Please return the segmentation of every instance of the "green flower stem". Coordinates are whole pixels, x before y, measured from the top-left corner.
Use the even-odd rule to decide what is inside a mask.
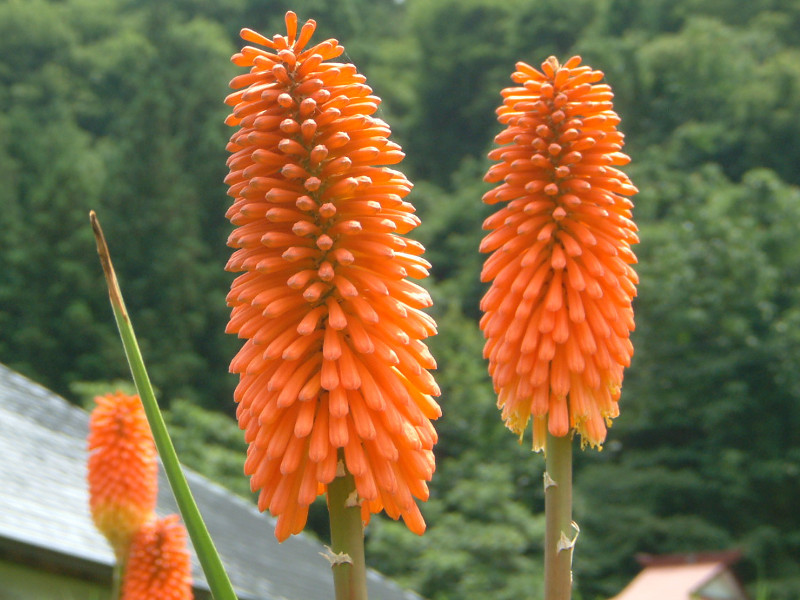
[[[572,521],[572,439],[570,434],[564,437],[554,437],[548,432],[546,444],[545,501],[545,600],[569,600],[571,596],[571,569],[573,546],[577,528]]]
[[[118,560],[118,559],[114,566],[113,570],[112,581],[111,600],[119,600],[121,596],[122,581],[124,573],[125,565]]]
[[[328,486],[327,492],[331,534],[331,544],[332,556],[329,557],[333,573],[336,600],[366,600],[367,596],[363,525],[360,506],[356,499],[355,481],[352,475],[346,471],[342,454],[340,450],[339,467],[340,472]]]
[[[113,311],[135,384],[143,404],[153,437],[182,517],[197,554],[211,591],[215,600],[236,600],[236,595],[192,495],[182,470],[155,397],[129,317],[127,313],[102,230],[95,213],[91,210],[90,218],[107,284]]]

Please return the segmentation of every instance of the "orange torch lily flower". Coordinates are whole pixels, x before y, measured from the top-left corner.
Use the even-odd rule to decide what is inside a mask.
[[[228,242],[235,249],[226,269],[244,273],[233,282],[228,301],[233,310],[227,331],[247,340],[230,365],[241,377],[235,393],[239,423],[249,444],[245,468],[254,491],[259,490],[259,508],[278,516],[276,535],[280,541],[304,528],[309,505],[344,468],[353,475],[364,521],[382,508],[394,518],[402,517],[411,530],[421,534],[425,527],[414,498],[425,500],[434,467],[432,448],[438,436],[430,422],[441,414],[433,397],[440,392],[429,371],[436,364],[422,340],[435,333],[435,322],[422,311],[432,303],[427,291],[405,278],[426,278],[429,266],[420,244],[401,236],[419,225],[412,206],[403,199],[413,187],[401,172],[382,166],[399,163],[404,155],[398,145],[388,140],[389,126],[374,116],[380,101],[351,64],[330,62],[344,51],[334,39],[308,46],[316,25],[309,20],[299,30],[295,13],[286,14],[287,35],[270,39],[245,28],[241,36],[261,48],[246,46],[231,60],[251,70],[230,82],[235,91],[225,101],[234,108],[226,123],[239,127],[228,144],[230,174],[225,178],[234,201],[226,215],[236,227]]]
[[[122,588],[122,600],[191,600],[193,596],[191,585],[191,566],[190,557],[187,547],[187,536],[185,527],[180,523],[177,515],[171,515],[164,518],[151,521],[143,525],[137,532],[132,541]]]
[[[141,401],[137,395],[129,396],[118,392],[95,398],[96,405],[90,417],[88,441],[89,456],[88,463],[88,477],[91,515],[97,528],[109,541],[119,560],[125,558],[132,537],[142,524],[151,519],[155,509],[157,494],[157,453]]]
[[[624,367],[629,365],[633,350],[629,337],[634,327],[632,304],[638,279],[630,264],[637,262],[630,246],[638,242],[628,197],[637,191],[626,175],[614,167],[629,163],[629,157],[622,153],[623,135],[615,129],[620,120],[613,110],[610,86],[597,83],[604,74],[582,65],[579,57],[570,58],[562,67],[552,56],[542,64],[542,72],[520,61],[511,79],[520,86],[503,89],[503,105],[497,110],[500,123],[507,128],[494,139],[499,146],[488,155],[499,163],[491,167],[484,179],[500,184],[484,195],[483,201],[504,206],[483,223],[490,232],[481,243],[481,252],[492,252],[482,270],[482,280],[492,284],[482,300],[481,327],[486,338],[485,351],[505,425],[521,436],[533,416],[533,447],[544,449],[547,431],[558,437],[577,431],[586,445],[599,446],[605,439],[606,427],[617,414]]]

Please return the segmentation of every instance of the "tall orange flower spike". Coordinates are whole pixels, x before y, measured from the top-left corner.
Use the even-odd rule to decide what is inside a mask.
[[[227,299],[233,311],[227,331],[247,340],[230,366],[241,377],[235,393],[239,423],[249,444],[245,468],[254,491],[259,490],[259,508],[278,516],[276,535],[280,541],[304,528],[309,505],[345,467],[355,478],[363,519],[383,509],[393,518],[402,517],[412,532],[423,533],[425,525],[414,499],[426,500],[434,465],[432,448],[438,436],[429,420],[440,417],[440,408],[432,398],[440,392],[429,371],[436,364],[422,340],[435,333],[435,322],[421,310],[432,304],[428,292],[405,277],[426,278],[429,266],[420,244],[400,236],[419,225],[412,206],[403,200],[412,186],[402,173],[383,166],[400,162],[404,155],[398,145],[388,140],[389,126],[373,116],[380,102],[353,65],[328,61],[342,54],[344,48],[332,39],[307,47],[316,25],[308,20],[298,32],[296,14],[286,14],[287,35],[268,39],[246,28],[241,37],[266,49],[246,46],[231,60],[251,70],[233,79],[227,103],[235,108],[226,123],[239,127],[229,143],[229,195],[235,199],[226,215],[236,227],[228,242],[235,250],[226,268],[239,273]]]
[[[88,443],[88,475],[90,510],[96,527],[109,541],[118,559],[124,559],[131,539],[140,526],[153,517],[157,496],[157,455],[151,432],[140,400],[137,395],[129,396],[118,392],[95,398],[96,405],[90,416]]]
[[[190,557],[187,547],[187,536],[185,528],[179,521],[177,515],[171,515],[161,519],[153,520],[143,525],[137,532],[132,542],[122,587],[122,600],[191,600],[193,596],[191,584],[191,566]]]
[[[503,89],[504,104],[497,110],[500,123],[507,127],[494,139],[500,147],[490,151],[489,158],[500,162],[489,169],[485,181],[502,183],[484,195],[484,203],[505,205],[484,222],[484,229],[491,230],[481,244],[481,252],[493,252],[483,267],[482,280],[492,284],[481,302],[481,327],[486,338],[485,351],[505,425],[521,436],[533,416],[533,448],[544,449],[547,429],[558,438],[577,430],[584,444],[600,447],[606,436],[606,427],[617,414],[624,367],[629,365],[633,350],[629,336],[634,327],[632,304],[638,278],[630,265],[637,261],[630,247],[638,241],[628,197],[637,191],[626,175],[614,166],[627,164],[630,158],[621,152],[624,136],[615,129],[620,119],[613,111],[611,87],[597,83],[604,74],[582,65],[579,57],[570,58],[562,67],[553,56],[543,63],[541,72],[520,61],[511,79],[520,86]]]

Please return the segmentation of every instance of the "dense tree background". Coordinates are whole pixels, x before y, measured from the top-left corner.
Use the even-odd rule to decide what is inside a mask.
[[[440,335],[432,340],[445,415],[439,423],[438,470],[425,512],[430,532],[419,539],[394,522],[377,519],[367,532],[371,564],[433,600],[538,597],[541,553],[542,460],[501,426],[483,359],[478,317],[480,254],[484,157],[499,129],[493,111],[517,59],[539,65],[551,53],[563,58],[578,52],[612,84],[633,162],[628,170],[642,192],[634,198],[641,235],[635,355],[622,395],[622,412],[603,451],[577,455],[575,513],[582,530],[575,557],[576,595],[585,600],[613,596],[637,571],[634,554],[741,548],[745,555],[738,572],[758,600],[800,598],[800,235],[800,1],[789,0],[421,0],[0,0],[0,355],[1,361],[79,402],[95,382],[127,377],[106,297],[87,221],[89,208],[99,211],[143,348],[186,461],[244,494],[247,488],[240,471],[241,442],[230,420],[233,380],[226,369],[238,343],[225,334],[227,286],[225,163],[227,81],[238,72],[229,62],[241,27],[280,33],[287,8],[319,22],[318,38],[338,37],[384,103],[381,112],[408,154],[403,166],[417,187],[412,197],[424,222],[416,234],[428,248]]]

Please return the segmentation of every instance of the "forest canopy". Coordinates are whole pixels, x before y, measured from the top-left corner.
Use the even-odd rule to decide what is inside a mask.
[[[408,156],[401,167],[416,186],[410,197],[423,224],[412,234],[426,245],[439,335],[431,340],[443,408],[431,501],[422,507],[430,531],[420,539],[390,521],[376,520],[367,532],[370,564],[432,600],[533,597],[539,586],[543,460],[503,428],[486,368],[478,324],[481,223],[490,210],[481,204],[488,151],[499,128],[494,111],[518,59],[537,66],[549,56],[579,55],[611,83],[632,163],[625,169],[641,192],[633,198],[640,235],[634,359],[623,386],[621,409],[602,452],[587,451],[576,456],[576,518],[582,529],[574,560],[576,595],[585,600],[615,595],[638,570],[634,555],[741,548],[745,556],[737,572],[758,599],[789,600],[800,596],[800,261],[800,3],[794,0],[464,0],[5,0],[0,3],[0,297],[0,361],[77,402],[87,383],[125,378],[128,371],[107,302],[87,217],[91,208],[101,217],[146,361],[189,457],[203,456],[190,424],[219,452],[212,475],[242,492],[247,487],[230,452],[240,452],[241,441],[216,421],[232,413],[234,378],[226,372],[238,342],[223,333],[229,312],[224,299],[233,276],[222,270],[228,257],[225,185],[228,81],[239,71],[230,61],[242,26],[270,35],[281,30],[286,9],[319,22],[318,38],[337,37],[383,103],[379,112]]]

